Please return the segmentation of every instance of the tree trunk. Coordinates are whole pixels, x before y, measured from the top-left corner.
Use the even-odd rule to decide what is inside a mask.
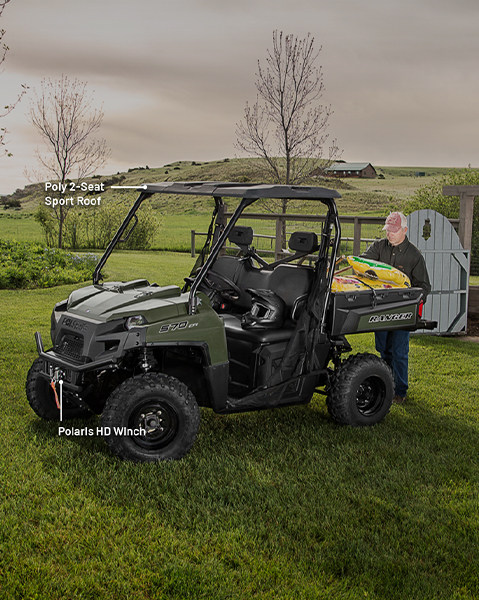
[[[281,246],[282,250],[287,248],[286,235],[286,219],[282,219],[281,234]],[[282,214],[286,214],[287,212],[287,208],[288,200],[283,198],[282,203]]]
[[[285,132],[286,163],[286,171],[285,184],[288,185],[290,184],[291,174],[291,159],[288,140],[287,132]],[[286,233],[286,219],[282,219],[282,232],[281,246],[284,250],[287,248]],[[288,199],[282,199],[282,213],[287,214]]]
[[[63,242],[62,238],[64,218],[64,208],[60,205],[59,212],[59,222],[58,243],[58,248],[62,250],[62,242]]]

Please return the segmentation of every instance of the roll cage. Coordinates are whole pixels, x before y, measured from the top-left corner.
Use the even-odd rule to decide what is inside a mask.
[[[197,306],[197,290],[217,258],[231,231],[246,208],[260,199],[277,199],[321,201],[327,208],[327,212],[321,233],[313,283],[307,304],[307,312],[315,318],[320,333],[324,333],[326,312],[328,305],[334,269],[327,266],[335,264],[341,237],[341,231],[335,199],[341,197],[337,191],[319,187],[284,185],[250,184],[226,182],[163,182],[152,184],[144,184],[137,188],[139,195],[100,260],[93,273],[93,285],[100,285],[102,279],[101,271],[117,244],[127,240],[138,221],[137,212],[143,202],[155,194],[176,194],[214,197],[215,206],[206,241],[192,272],[195,276],[191,284],[188,302],[188,314],[195,314]],[[225,226],[220,218],[224,213],[224,197],[241,199],[229,222]],[[128,227],[133,220],[133,226],[127,231]],[[336,233],[332,237],[333,227]]]

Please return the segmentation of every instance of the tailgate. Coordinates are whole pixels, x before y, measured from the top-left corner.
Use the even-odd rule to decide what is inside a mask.
[[[331,294],[330,315],[331,330],[329,334],[334,336],[374,331],[398,329],[414,330],[421,327],[419,306],[424,294],[422,288],[394,288],[392,289],[384,289],[338,292]]]

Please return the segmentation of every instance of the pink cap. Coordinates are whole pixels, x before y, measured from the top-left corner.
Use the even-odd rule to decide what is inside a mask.
[[[397,212],[392,212],[386,219],[385,225],[382,229],[393,233],[397,233],[401,229],[407,227],[407,220],[403,213]]]

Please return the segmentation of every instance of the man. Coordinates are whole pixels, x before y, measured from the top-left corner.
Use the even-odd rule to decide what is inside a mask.
[[[383,228],[386,232],[386,238],[374,242],[361,256],[389,264],[405,273],[410,278],[412,287],[421,287],[424,291],[424,301],[430,291],[431,287],[424,258],[418,249],[407,239],[407,220],[403,213],[393,211],[387,218]],[[375,332],[375,346],[380,355],[392,367],[395,384],[395,395],[392,401],[401,404],[405,402],[408,386],[408,375],[409,331],[401,330]]]

